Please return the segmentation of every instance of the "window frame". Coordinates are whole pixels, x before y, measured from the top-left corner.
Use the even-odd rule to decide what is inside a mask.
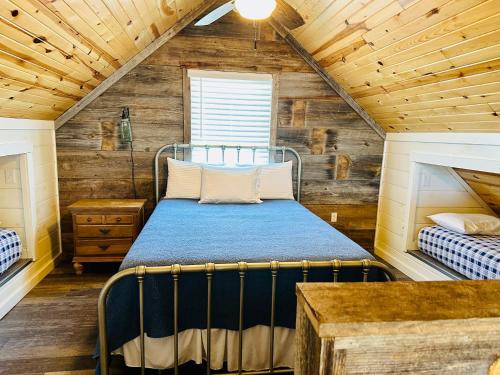
[[[191,91],[190,78],[188,74],[188,70],[195,70],[209,72],[222,75],[225,73],[230,74],[266,74],[272,76],[272,91],[271,112],[270,135],[269,147],[272,147],[276,145],[278,118],[278,103],[279,81],[279,74],[275,73],[244,71],[227,71],[208,69],[203,69],[182,67],[183,83],[183,100],[184,124],[183,139],[184,143],[191,144]]]

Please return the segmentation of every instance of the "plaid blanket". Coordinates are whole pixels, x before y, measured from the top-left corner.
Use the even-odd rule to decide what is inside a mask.
[[[8,229],[0,229],[0,274],[4,273],[7,269],[21,257],[22,251],[21,241],[19,236],[15,231]]]
[[[450,268],[471,279],[500,279],[500,236],[476,236],[460,234],[438,226],[425,227],[420,230],[418,237],[418,244],[421,251],[430,256],[438,260]]]

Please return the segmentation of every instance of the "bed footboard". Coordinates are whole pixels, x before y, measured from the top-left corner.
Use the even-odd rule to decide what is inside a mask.
[[[276,288],[279,270],[288,269],[302,270],[302,281],[307,283],[309,271],[316,268],[331,268],[333,282],[338,282],[341,268],[358,268],[361,273],[363,282],[367,282],[370,269],[377,269],[383,272],[387,281],[394,281],[395,277],[391,270],[382,262],[367,260],[347,260],[284,262],[273,261],[264,263],[247,263],[243,262],[227,264],[220,264],[208,263],[204,265],[178,265],[149,267],[141,266],[124,270],[111,277],[101,291],[98,303],[98,313],[100,360],[101,374],[109,375],[109,354],[107,338],[106,305],[109,292],[112,286],[120,280],[126,277],[135,275],[139,291],[138,295],[140,338],[141,375],[145,373],[145,363],[144,284],[145,275],[166,274],[171,275],[173,283],[173,291],[174,363],[174,374],[179,374],[179,282],[179,274],[184,273],[204,273],[206,277],[207,309],[206,313],[207,325],[207,374],[211,375],[211,340],[212,318],[212,281],[215,273],[232,271],[239,273],[239,304],[238,355],[238,370],[232,373],[252,375],[278,373],[293,373],[293,369],[274,369],[274,341],[276,298]],[[267,371],[244,371],[242,367],[245,290],[245,278],[248,272],[256,271],[268,270],[271,274],[271,309],[270,314],[269,365]]]

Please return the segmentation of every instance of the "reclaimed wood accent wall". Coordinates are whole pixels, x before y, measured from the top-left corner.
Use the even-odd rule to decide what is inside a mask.
[[[454,169],[465,181],[473,189],[475,193],[479,195],[484,202],[488,204],[491,209],[498,215],[500,216],[500,175],[498,174],[462,169]]]
[[[259,39],[254,50],[254,31],[251,23],[243,21],[233,13],[214,25],[202,28],[188,27],[114,85],[65,125],[56,131],[58,151],[61,212],[63,219],[62,231],[66,250],[71,249],[71,224],[66,206],[81,198],[121,198],[132,197],[131,165],[129,146],[121,143],[118,124],[122,107],[130,106],[134,138],[134,155],[138,196],[148,198],[147,212],[151,212],[153,205],[153,158],[157,149],[164,144],[183,141],[183,68],[191,68],[234,71],[254,71],[276,73],[279,79],[277,144],[295,147],[304,157],[303,203],[320,216],[329,221],[332,212],[338,212],[338,221],[335,226],[370,250],[373,244],[383,146],[383,141],[269,26],[263,24]]]

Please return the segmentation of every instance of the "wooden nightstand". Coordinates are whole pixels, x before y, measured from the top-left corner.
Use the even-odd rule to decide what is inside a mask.
[[[83,262],[117,262],[122,261],[144,225],[144,211],[145,199],[84,199],[76,202],[68,207],[72,215],[74,243],[74,251],[73,264],[75,271],[79,275],[83,273]]]

